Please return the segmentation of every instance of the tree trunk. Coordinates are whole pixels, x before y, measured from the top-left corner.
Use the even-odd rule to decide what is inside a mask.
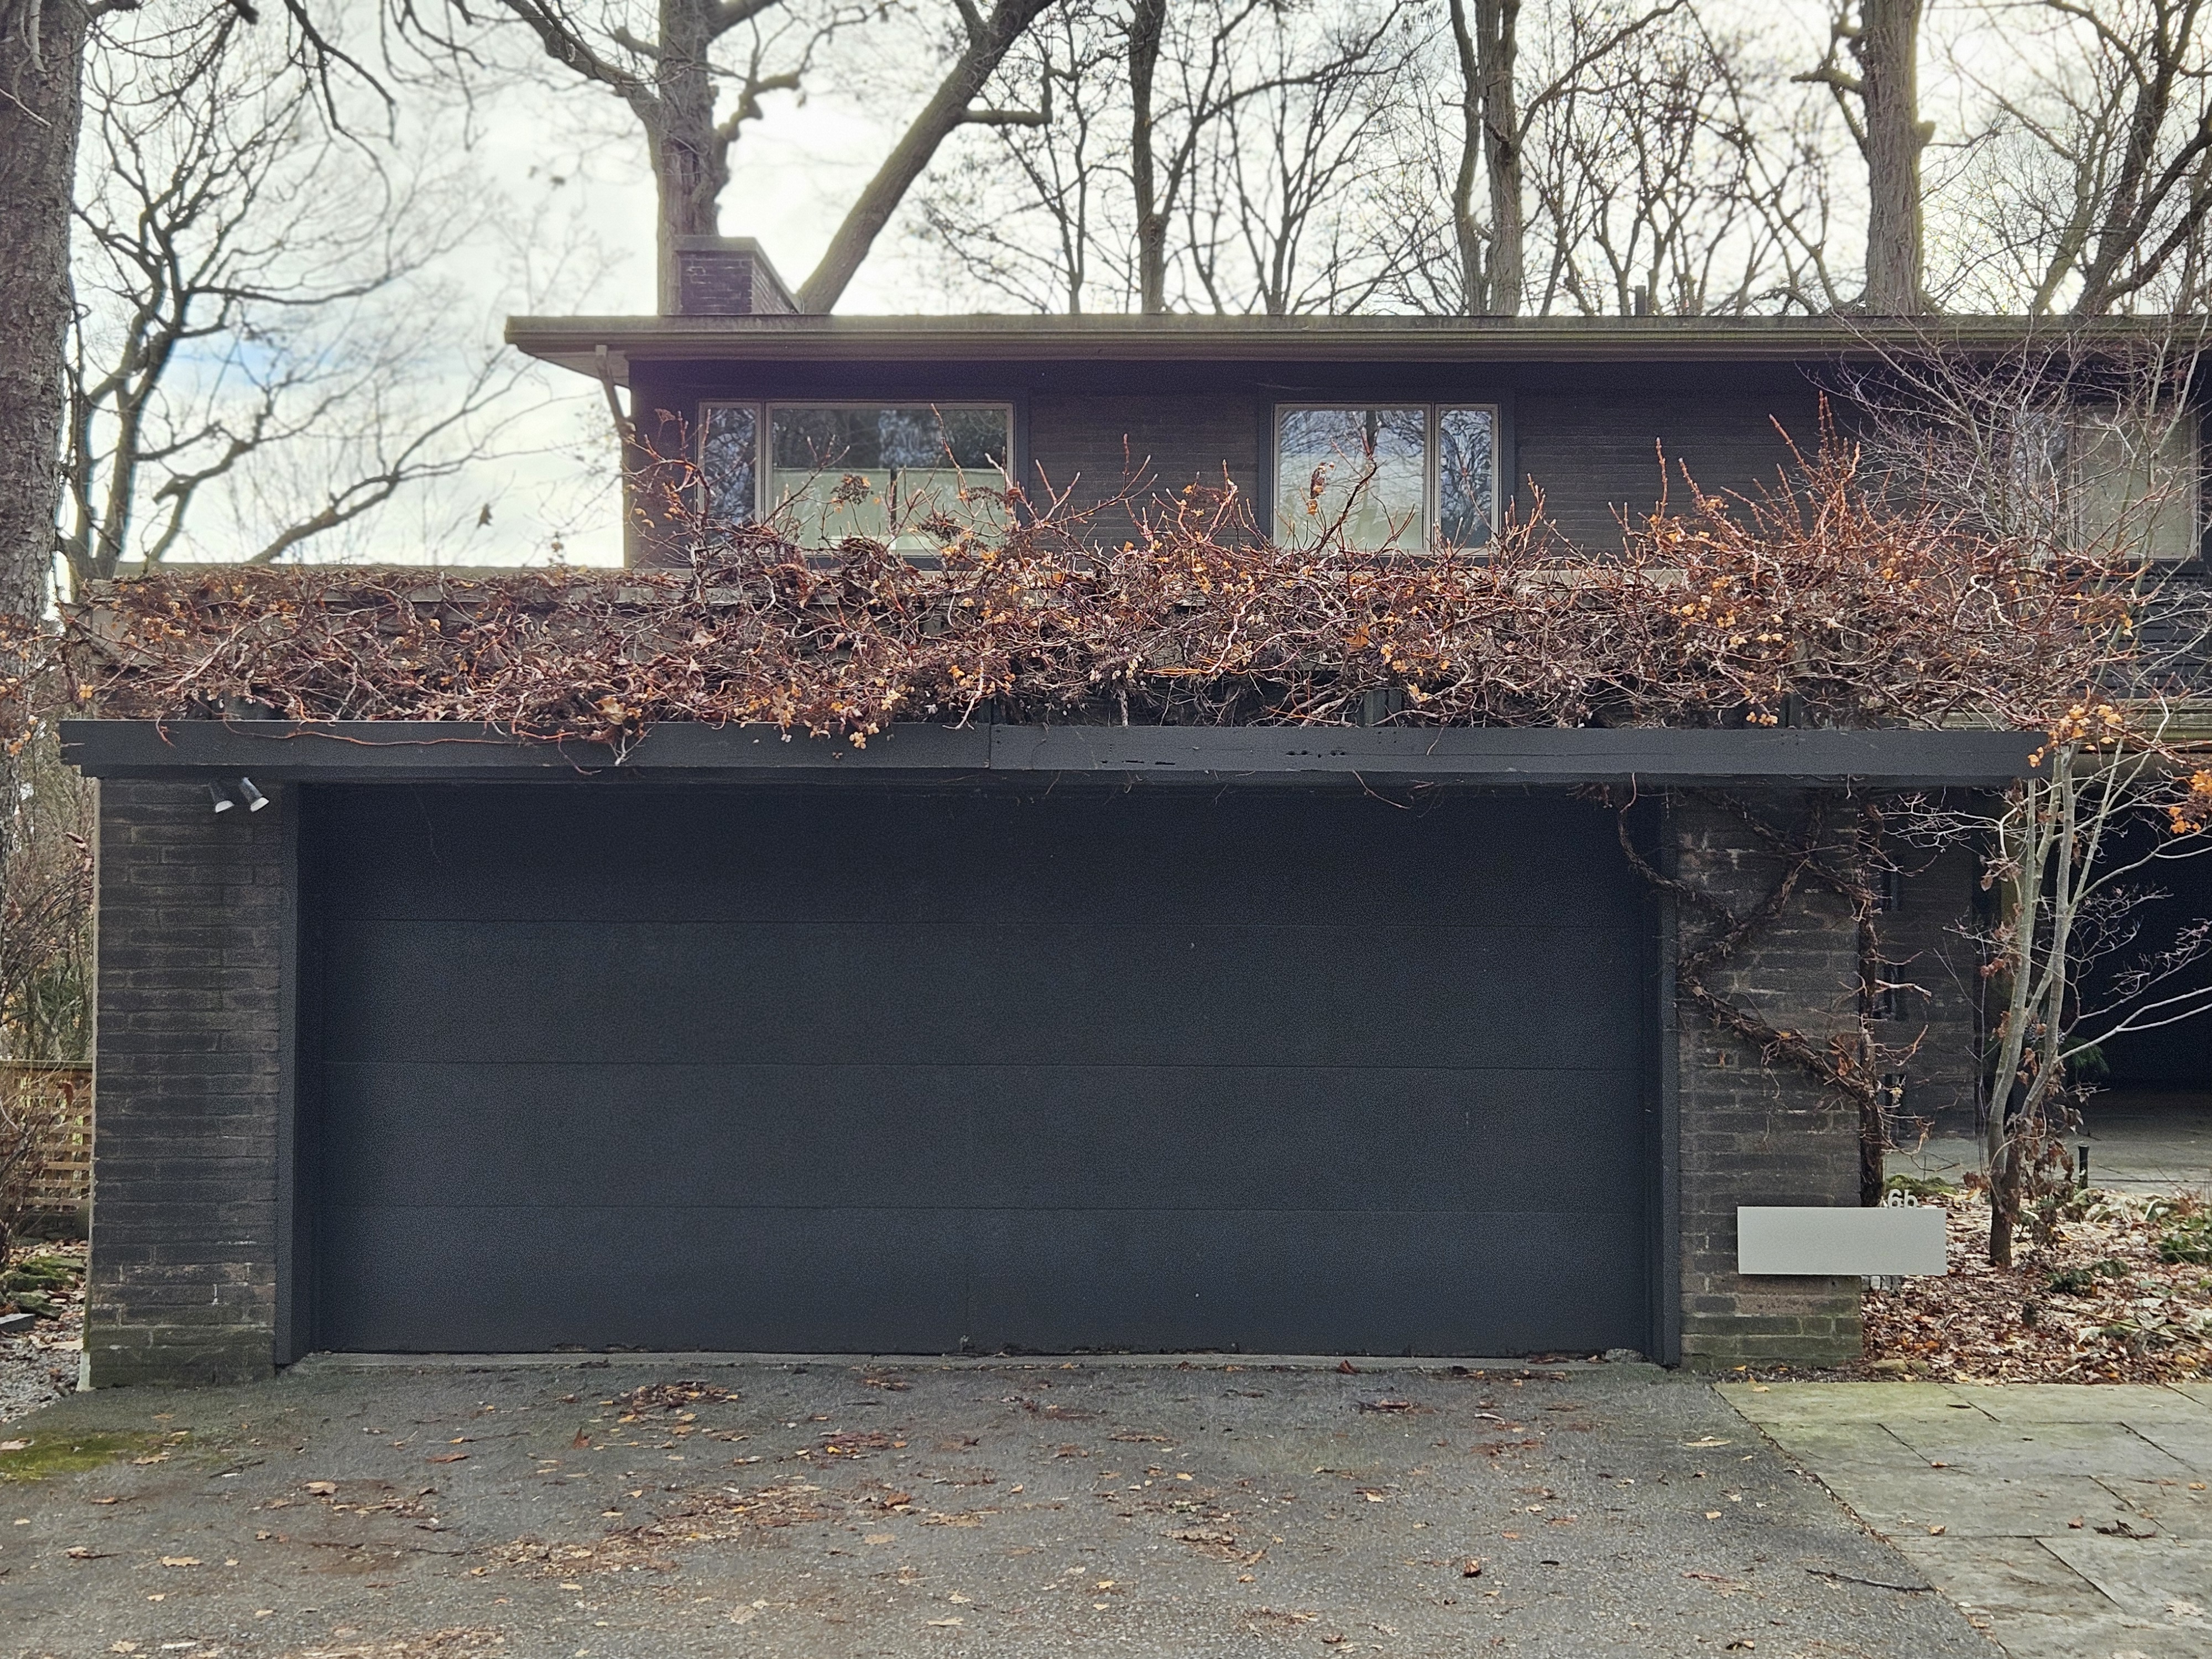
[[[726,143],[717,137],[715,118],[716,88],[707,60],[712,43],[705,9],[684,0],[660,0],[659,38],[662,46],[654,114],[645,122],[658,198],[657,273],[660,313],[672,316],[681,308],[675,247],[678,238],[719,234],[719,198],[728,179]]]
[[[1048,0],[999,0],[932,98],[892,149],[840,226],[817,265],[795,295],[801,313],[826,313],[833,307],[865,259],[874,241],[945,139],[968,119],[972,101]]]
[[[64,414],[64,353],[72,307],[69,248],[87,15],[78,0],[45,0],[43,6],[0,0],[0,58],[7,66],[0,93],[0,611],[37,617],[44,608],[55,542],[60,434]],[[23,33],[34,21],[40,27],[35,62]]]
[[[1930,134],[1919,118],[1917,83],[1917,35],[1926,0],[1863,0],[1860,33],[1850,48],[1860,62],[1864,107],[1864,148],[1869,198],[1864,305],[1868,313],[1884,316],[1917,316],[1924,311],[1924,231],[1920,158]]]
[[[1525,287],[1525,244],[1521,125],[1516,83],[1519,0],[1474,0],[1474,102],[1480,116],[1491,221],[1487,289],[1481,308],[1487,315],[1516,316],[1522,307]],[[1453,0],[1455,28],[1464,30],[1461,0]]]
[[[1135,211],[1140,306],[1143,314],[1154,315],[1165,313],[1164,274],[1167,225],[1158,203],[1157,173],[1154,149],[1153,80],[1162,45],[1168,0],[1133,0],[1127,33],[1132,111],[1130,157]]]
[[[1474,214],[1476,181],[1483,168],[1483,127],[1480,94],[1480,61],[1464,0],[1449,0],[1449,21],[1461,76],[1462,145],[1452,201],[1453,232],[1459,269],[1461,310],[1467,314],[1480,314],[1487,307],[1489,277],[1484,243]]]
[[[60,437],[65,410],[65,353],[73,301],[69,265],[70,222],[88,15],[80,0],[0,0],[0,611],[35,618],[44,614],[56,544]],[[0,741],[0,868],[15,842],[20,767],[6,743]]]

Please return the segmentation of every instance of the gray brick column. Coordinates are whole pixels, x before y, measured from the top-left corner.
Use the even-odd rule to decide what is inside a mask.
[[[85,1348],[93,1385],[228,1382],[270,1375],[276,1335],[281,1114],[286,1105],[282,1015],[292,902],[289,792],[272,786],[269,809],[213,813],[205,787],[184,783],[106,781],[100,787],[95,1066],[95,1182]]]
[[[1835,1364],[1861,1352],[1860,1281],[1854,1278],[1748,1278],[1735,1273],[1737,1205],[1857,1205],[1858,1124],[1856,1104],[1787,1065],[1765,1066],[1756,1048],[1717,1030],[1686,1000],[1677,1001],[1680,1329],[1681,1359],[1694,1369],[1719,1369],[1745,1364]],[[1707,981],[1717,994],[1755,1006],[1776,1028],[1806,1032],[1819,1040],[1856,1019],[1860,982],[1857,926],[1839,895],[1806,884],[1772,927],[1747,943],[1735,962]],[[1722,892],[1740,910],[1771,890],[1780,866],[1739,821],[1713,805],[1691,798],[1676,801],[1670,813],[1677,872],[1684,880]],[[1700,923],[1685,905],[1678,924],[1686,940],[1694,938]],[[1773,811],[1802,804],[1773,799],[1762,804]]]

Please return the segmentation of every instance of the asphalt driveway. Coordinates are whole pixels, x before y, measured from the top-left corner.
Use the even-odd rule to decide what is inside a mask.
[[[1232,1364],[808,1362],[672,1365],[619,1358],[519,1367],[306,1365],[253,1388],[74,1395],[0,1431],[22,1446],[0,1452],[0,1654],[537,1656],[1231,1654],[1899,1656],[1990,1655],[1962,1615],[1703,1382],[1632,1364],[1507,1372]]]

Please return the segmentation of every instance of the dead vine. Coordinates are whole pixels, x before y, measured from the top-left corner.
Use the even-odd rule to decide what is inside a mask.
[[[1130,498],[1086,510],[1004,491],[1009,529],[994,542],[954,534],[928,568],[864,538],[811,552],[764,530],[689,524],[681,568],[618,572],[538,571],[467,580],[425,571],[241,568],[164,573],[94,590],[57,635],[16,618],[13,648],[67,665],[78,706],[115,718],[221,717],[242,708],[292,719],[447,720],[621,746],[658,721],[750,722],[864,741],[896,720],[1014,720],[1195,724],[1579,726],[1936,726],[1964,720],[2036,729],[2112,673],[2113,640],[2140,641],[2154,599],[2111,560],[2032,561],[1924,507],[1896,506],[1858,480],[1856,452],[1832,441],[1756,499],[1691,495],[1626,526],[1620,556],[1591,561],[1566,548],[1539,514],[1503,525],[1480,559],[1354,548],[1326,533],[1317,545],[1287,549],[1258,537],[1235,489],[1188,489],[1164,504]]]
[[[1658,867],[1638,843],[1630,822],[1633,799],[1626,791],[1606,791],[1615,814],[1618,839],[1630,867],[1652,889],[1677,901],[1680,939],[1675,964],[1676,992],[1712,1027],[1757,1049],[1765,1065],[1784,1064],[1857,1107],[1863,1152],[1863,1182],[1880,1188],[1881,1154],[1894,1146],[1897,1104],[1883,1082],[1919,1048],[1921,1036],[1904,1046],[1880,1042],[1870,1015],[1881,983],[1876,881],[1881,865],[1881,803],[1866,801],[1841,831],[1832,831],[1830,799],[1814,794],[1802,813],[1780,825],[1739,796],[1722,792],[1686,792],[1685,798],[1724,812],[1743,828],[1779,867],[1748,906],[1729,903],[1720,884],[1690,881]],[[1716,988],[1715,981],[1744,951],[1768,934],[1807,885],[1826,888],[1849,907],[1859,940],[1859,992],[1854,1020],[1825,1038],[1777,1025],[1753,1005]]]

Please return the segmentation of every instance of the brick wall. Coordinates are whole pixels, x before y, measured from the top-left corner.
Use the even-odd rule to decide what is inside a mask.
[[[85,1346],[93,1385],[235,1381],[269,1375],[273,1364],[277,1287],[278,1157],[283,1048],[279,1023],[288,909],[287,791],[271,786],[269,809],[215,813],[202,785],[107,781],[100,787],[95,1156],[91,1267]]]
[[[1764,1066],[1757,1048],[1717,1031],[1686,1002],[1678,1006],[1678,1073],[1680,1344],[1684,1364],[1704,1370],[1747,1364],[1832,1364],[1861,1352],[1860,1282],[1856,1278],[1750,1278],[1736,1274],[1736,1207],[1742,1204],[1856,1206],[1858,1202],[1858,1126],[1856,1105],[1792,1068]],[[1707,980],[1716,993],[1757,1006],[1774,1025],[1822,1037],[1856,1019],[1860,981],[1856,926],[1840,896],[1807,884],[1772,928],[1750,941],[1732,963]],[[1744,908],[1772,890],[1778,866],[1735,818],[1694,797],[1677,802],[1671,817],[1679,875]],[[1776,814],[1801,808],[1802,800],[1776,799],[1760,804]],[[1686,910],[1679,923],[1687,946],[1699,921]]]

